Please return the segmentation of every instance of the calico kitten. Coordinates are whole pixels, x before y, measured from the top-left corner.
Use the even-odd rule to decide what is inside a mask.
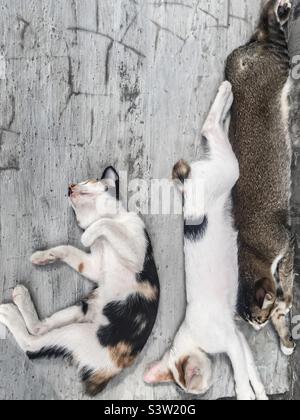
[[[288,127],[289,115],[288,95],[290,87],[290,63],[287,44],[283,27],[288,21],[292,5],[290,1],[282,0],[268,0],[264,6],[258,27],[249,44],[234,51],[227,60],[226,76],[233,86],[234,99],[230,132],[230,140],[240,165],[240,177],[234,192],[234,207],[236,224],[239,232],[239,257],[240,275],[239,312],[241,316],[259,330],[271,319],[280,337],[282,351],[288,355],[293,353],[295,346],[286,318],[292,306],[294,274],[294,241],[290,226],[291,168],[292,150]]]
[[[173,178],[181,182],[185,181],[182,187],[184,197],[185,235],[185,256],[187,291],[187,306],[186,317],[170,349],[160,361],[151,366],[145,374],[145,382],[152,383],[175,382],[183,391],[196,395],[203,394],[211,387],[212,367],[209,355],[227,353],[233,365],[237,396],[239,400],[267,399],[264,388],[258,375],[251,351],[244,336],[238,329],[234,321],[236,308],[238,287],[237,234],[234,228],[231,213],[231,191],[239,176],[238,163],[229,143],[225,120],[231,107],[233,99],[230,83],[224,82],[221,87],[203,129],[204,142],[207,149],[201,160],[190,166],[182,160],[175,166],[173,172]],[[195,193],[197,181],[204,185],[204,197]]]
[[[14,304],[0,305],[0,322],[7,326],[21,347],[31,359],[55,356],[71,357],[79,367],[88,394],[95,395],[103,390],[110,380],[126,368],[131,366],[144,347],[151,333],[157,316],[160,288],[150,240],[142,220],[134,213],[128,213],[117,200],[119,193],[119,178],[114,168],[108,168],[104,173],[101,181],[91,180],[69,187],[70,202],[74,210],[80,227],[85,230],[81,240],[84,246],[91,249],[90,254],[69,246],[63,246],[35,253],[31,259],[32,263],[43,266],[60,260],[97,285],[93,293],[77,305],[62,311],[43,321],[40,321],[27,289],[22,286],[17,286],[13,293]]]

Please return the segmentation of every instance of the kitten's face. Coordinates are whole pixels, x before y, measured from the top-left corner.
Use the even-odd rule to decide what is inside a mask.
[[[256,331],[259,331],[267,325],[270,319],[274,306],[275,305],[270,302],[270,306],[264,309],[260,308],[255,301],[253,304],[251,310],[251,318],[249,322],[253,327]]]
[[[276,296],[275,289],[271,287],[272,279],[266,279],[261,280],[256,283],[255,287],[255,291],[253,295],[253,299],[252,303],[250,307],[250,317],[249,321],[252,326],[257,330],[262,329],[268,322],[271,316],[275,306],[276,302]]]
[[[88,180],[78,184],[73,184],[69,186],[68,194],[71,205],[75,212],[79,224],[82,229],[86,229],[92,224],[106,215],[107,217],[116,215],[118,210],[118,176],[116,172],[113,168],[108,168],[104,173],[101,180]]]
[[[175,383],[179,389],[187,394],[198,395],[204,395],[210,388],[212,384],[212,367],[211,362],[207,355],[199,350],[198,352],[185,357],[176,357],[172,356],[172,352],[166,354],[162,360],[152,365],[146,372],[144,376],[145,382],[150,384],[169,383]]]

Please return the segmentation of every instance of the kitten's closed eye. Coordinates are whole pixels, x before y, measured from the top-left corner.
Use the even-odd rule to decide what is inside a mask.
[[[79,194],[82,195],[91,195],[91,192],[85,191],[80,191]]]

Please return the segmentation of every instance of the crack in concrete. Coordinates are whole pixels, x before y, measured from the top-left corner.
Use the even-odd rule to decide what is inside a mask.
[[[20,36],[21,40],[21,47],[23,51],[25,47],[25,39],[26,33],[30,25],[30,23],[21,16],[17,16],[17,19],[19,23],[23,25]]]
[[[19,136],[20,134],[21,133],[16,131],[0,126],[0,131],[2,131],[6,133],[17,135]]]
[[[20,169],[19,165],[16,164],[16,165],[11,166],[9,165],[5,167],[0,167],[0,171],[2,172],[9,171],[19,171]]]
[[[147,3],[150,5],[157,8],[164,7],[172,6],[176,7],[180,7],[184,8],[193,9],[193,6],[187,4],[174,1],[161,1],[157,3],[155,2]]]
[[[75,89],[74,74],[73,65],[71,56],[68,56],[68,78],[67,82],[69,91],[66,100],[65,105],[60,113],[59,118],[60,121],[62,117],[69,105],[73,97],[83,96],[88,97],[108,97],[109,95],[107,94],[91,93],[78,90]]]
[[[76,0],[72,0],[71,5],[71,7],[74,19],[75,25],[76,27],[78,23],[78,19],[77,6]],[[78,45],[78,37],[76,32],[75,35],[74,45]]]
[[[121,39],[121,42],[124,42],[125,38],[126,38],[127,34],[135,22],[137,21],[138,14],[137,12],[127,27]]]
[[[59,121],[62,117],[62,116],[66,110],[73,96],[76,96],[77,93],[74,90],[74,77],[73,70],[72,59],[69,55],[68,58],[68,82],[67,80],[69,90],[64,108],[62,110],[59,117]]]
[[[111,41],[108,46],[106,51],[105,64],[105,85],[107,86],[109,82],[110,74],[110,65],[111,53],[114,43],[115,42]]]
[[[0,167],[0,171],[4,172],[9,171],[19,171],[20,169],[19,164],[16,158],[12,158],[8,161],[7,165],[3,166]]]
[[[99,13],[99,4],[98,0],[95,0],[95,5],[96,13],[95,11],[96,17],[96,29],[98,32],[100,28]]]
[[[69,27],[68,30],[92,34],[95,35],[100,36],[109,40],[114,43],[116,43],[123,46],[125,49],[129,50],[141,58],[146,58],[146,56],[135,48],[131,46],[120,40],[117,40],[112,37],[111,36],[98,31],[92,30],[86,28],[80,27]]]
[[[15,131],[16,130],[12,130],[12,127],[15,120],[16,112],[15,108],[16,104],[15,103],[15,99],[14,95],[12,95],[10,96],[11,108],[11,114],[7,125],[3,127],[0,127],[0,151],[1,151],[3,143],[3,132],[8,133],[20,136],[20,133]]]
[[[178,39],[182,42],[186,43],[186,39],[179,35],[175,33],[175,32],[168,28],[162,26],[156,22],[150,19],[151,23],[156,26],[159,30],[159,32],[162,31],[164,31],[172,35]],[[157,48],[157,45],[156,46]]]

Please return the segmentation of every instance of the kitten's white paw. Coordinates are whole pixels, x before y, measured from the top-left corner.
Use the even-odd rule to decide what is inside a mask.
[[[51,250],[47,250],[49,251],[39,251],[33,254],[30,259],[31,263],[35,265],[44,266],[49,264],[53,264],[56,260],[57,262],[57,258]]]
[[[260,393],[256,395],[257,400],[260,401],[269,401],[269,399],[266,393],[264,392],[262,393]]]
[[[20,314],[17,308],[14,304],[2,304],[4,305],[0,305],[0,323],[1,323],[5,326],[10,329],[14,326],[17,325],[20,319]]]
[[[90,234],[89,234],[88,231],[84,232],[81,238],[81,242],[85,248],[90,248],[93,244],[93,239]]]
[[[255,381],[256,382],[251,382],[251,384],[254,390],[256,397],[257,400],[260,401],[268,401],[269,399],[266,393],[264,385]]]
[[[36,336],[39,336],[44,335],[49,332],[49,328],[41,322],[41,323],[34,327],[32,331],[32,334]]]
[[[228,81],[223,81],[219,89],[219,92],[225,94],[223,95],[228,95],[232,93],[232,84]]]
[[[287,356],[291,356],[294,354],[296,347],[296,346],[295,342],[293,347],[288,347],[284,346],[284,345],[281,341],[280,346],[281,350],[284,355]]]
[[[236,392],[237,396],[237,400],[240,401],[255,401],[256,399],[256,398],[255,394],[251,388],[248,389],[244,391],[238,391]]]
[[[14,303],[19,307],[24,307],[28,305],[31,301],[31,297],[29,292],[27,288],[21,285],[18,285],[13,291],[13,293],[12,298]]]

